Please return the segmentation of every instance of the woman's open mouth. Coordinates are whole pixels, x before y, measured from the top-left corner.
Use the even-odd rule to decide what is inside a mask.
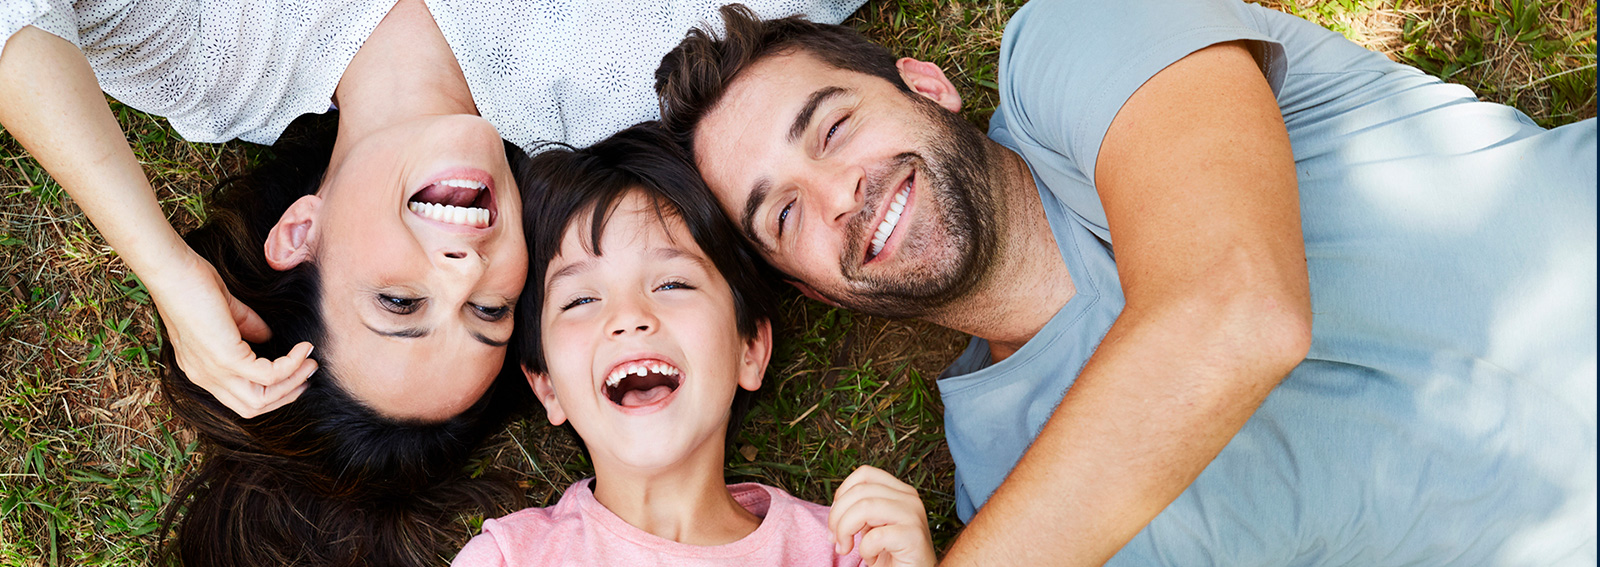
[[[682,372],[670,363],[655,359],[640,359],[620,364],[613,368],[607,378],[603,388],[605,396],[615,404],[627,408],[633,408],[651,405],[669,397],[682,384]]]
[[[409,210],[425,218],[438,222],[475,228],[488,228],[494,222],[492,193],[486,183],[465,179],[443,179],[425,187],[414,195],[407,204]]]

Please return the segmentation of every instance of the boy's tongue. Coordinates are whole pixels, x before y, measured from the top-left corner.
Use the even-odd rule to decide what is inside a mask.
[[[647,389],[638,389],[630,390],[623,394],[620,405],[627,407],[635,407],[647,405],[656,402],[672,392],[674,390],[666,385],[662,385]]]

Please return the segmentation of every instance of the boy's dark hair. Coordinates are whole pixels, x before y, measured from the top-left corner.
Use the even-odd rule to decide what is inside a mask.
[[[681,219],[692,238],[730,286],[738,330],[745,339],[756,336],[760,320],[772,321],[776,315],[774,293],[761,272],[763,264],[745,246],[737,229],[728,221],[685,152],[656,121],[635,125],[584,149],[554,149],[537,154],[514,171],[524,196],[523,225],[529,249],[529,277],[517,305],[517,330],[513,342],[519,346],[522,366],[533,372],[546,372],[548,367],[542,345],[541,313],[545,297],[544,282],[550,262],[559,253],[567,228],[586,214],[593,215],[587,245],[593,254],[601,256],[600,241],[612,211],[625,195],[640,190],[653,201],[659,216]],[[755,393],[741,389],[735,394],[728,435],[730,440],[749,407]]]
[[[726,31],[720,39],[711,31],[698,27],[690,30],[684,40],[664,56],[656,72],[655,89],[659,98],[662,122],[681,144],[693,151],[693,132],[705,114],[715,107],[733,81],[754,63],[768,56],[803,51],[836,68],[872,75],[884,79],[908,94],[910,90],[901,78],[893,53],[846,26],[815,23],[796,16],[764,21],[749,8],[737,3],[720,8]]]

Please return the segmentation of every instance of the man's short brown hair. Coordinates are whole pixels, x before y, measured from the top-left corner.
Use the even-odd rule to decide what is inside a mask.
[[[876,76],[909,93],[909,89],[900,76],[894,55],[849,27],[815,23],[796,16],[764,21],[746,6],[735,3],[720,8],[726,31],[720,39],[704,28],[691,29],[683,41],[664,56],[656,74],[656,85],[663,123],[681,143],[692,150],[694,130],[707,112],[714,108],[729,86],[744,70],[765,57],[803,51],[836,68]]]

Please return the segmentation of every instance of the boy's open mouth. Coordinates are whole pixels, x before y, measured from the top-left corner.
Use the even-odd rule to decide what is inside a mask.
[[[616,366],[607,377],[604,387],[604,394],[615,404],[625,407],[636,407],[645,406],[661,400],[676,390],[682,382],[682,372],[669,363],[654,358],[627,362]]]

